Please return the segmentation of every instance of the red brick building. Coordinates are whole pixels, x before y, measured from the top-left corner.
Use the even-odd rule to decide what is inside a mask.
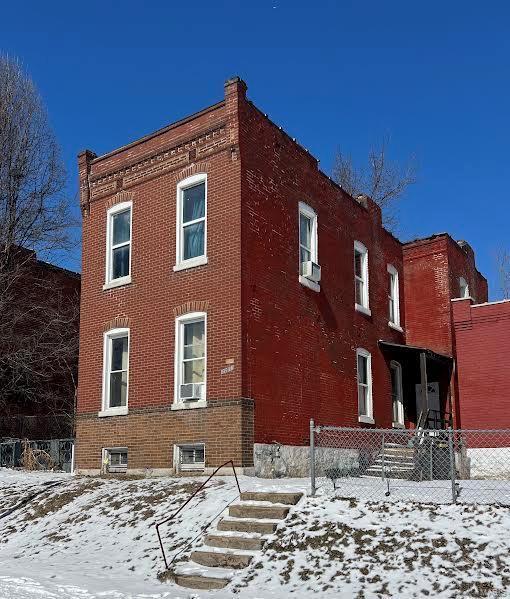
[[[488,303],[477,303],[474,298],[468,297],[453,301],[453,318],[457,352],[456,356],[458,388],[460,397],[458,419],[459,427],[470,429],[510,429],[510,402],[509,398],[510,380],[510,369],[508,365],[508,341],[510,337],[510,300]]]
[[[240,466],[265,471],[268,454],[275,441],[286,448],[291,471],[299,470],[300,450],[308,441],[309,420],[345,426],[415,426],[420,413],[415,391],[436,383],[440,418],[449,410],[453,344],[450,300],[460,294],[460,276],[486,300],[486,282],[476,270],[470,247],[442,235],[404,245],[382,227],[380,208],[367,197],[352,198],[320,170],[316,159],[264,115],[246,97],[246,85],[238,77],[225,82],[225,100],[101,157],[87,150],[78,155],[83,221],[83,262],[76,462],[80,471],[95,471],[108,462],[110,469],[158,470],[212,467],[232,458]]]

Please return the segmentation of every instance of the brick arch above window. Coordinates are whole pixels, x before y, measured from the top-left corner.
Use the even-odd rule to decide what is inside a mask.
[[[134,192],[126,191],[122,190],[110,198],[107,203],[107,209],[108,209],[119,203],[133,201],[135,195]]]
[[[104,332],[119,328],[129,328],[130,324],[130,320],[128,316],[122,315],[114,318],[105,323],[103,328]]]
[[[189,301],[177,307],[173,310],[175,317],[178,317],[191,312],[207,312],[209,305],[209,301],[205,300],[203,301],[196,300],[192,301]]]
[[[176,182],[179,182],[193,175],[200,173],[207,173],[210,165],[209,162],[199,162],[191,165],[176,174]]]

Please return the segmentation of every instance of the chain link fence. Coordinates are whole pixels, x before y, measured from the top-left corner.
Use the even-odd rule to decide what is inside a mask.
[[[316,426],[312,420],[310,424],[310,434],[311,486],[312,494],[333,492],[342,497],[373,501],[395,500],[442,503],[496,503],[510,506],[510,430],[429,430],[344,428],[327,426]]]

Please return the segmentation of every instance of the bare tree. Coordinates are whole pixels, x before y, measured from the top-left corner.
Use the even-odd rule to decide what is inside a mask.
[[[56,139],[51,129],[43,102],[33,82],[25,73],[17,60],[0,55],[0,414],[18,414],[36,403],[43,405],[48,414],[70,404],[72,412],[77,354],[78,299],[75,292],[67,288],[62,272],[36,261],[34,251],[50,258],[53,252],[69,249],[73,245],[71,203],[64,193],[65,173]]]
[[[395,161],[388,158],[388,147],[389,141],[386,136],[378,145],[371,148],[368,154],[368,165],[361,167],[356,167],[351,157],[339,151],[336,157],[333,169],[332,177],[347,192],[354,197],[364,194],[368,196],[381,207],[383,214],[383,222],[387,228],[392,229],[396,227],[398,220],[396,209],[398,201],[403,197],[408,187],[417,181],[417,165],[413,156],[404,164]]]
[[[496,261],[497,267],[500,286],[500,292],[503,299],[510,299],[510,252],[504,248],[500,248],[496,255]]]

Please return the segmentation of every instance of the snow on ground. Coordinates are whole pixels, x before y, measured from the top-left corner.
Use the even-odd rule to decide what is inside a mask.
[[[394,492],[386,502],[370,502],[342,497],[346,485],[335,492],[324,483],[316,497],[306,497],[297,505],[247,569],[238,571],[228,588],[211,592],[183,589],[170,582],[160,583],[156,575],[164,569],[153,525],[181,505],[204,478],[113,479],[76,477],[52,473],[28,473],[0,469],[0,599],[221,599],[238,596],[253,599],[317,596],[321,598],[382,597],[510,597],[510,515],[507,507],[480,505],[442,505],[403,501]],[[174,523],[161,528],[169,556],[200,533],[201,526],[213,520],[238,495],[233,477],[217,479],[177,517]],[[240,482],[242,490],[308,491],[308,479],[264,480],[241,476]]]

